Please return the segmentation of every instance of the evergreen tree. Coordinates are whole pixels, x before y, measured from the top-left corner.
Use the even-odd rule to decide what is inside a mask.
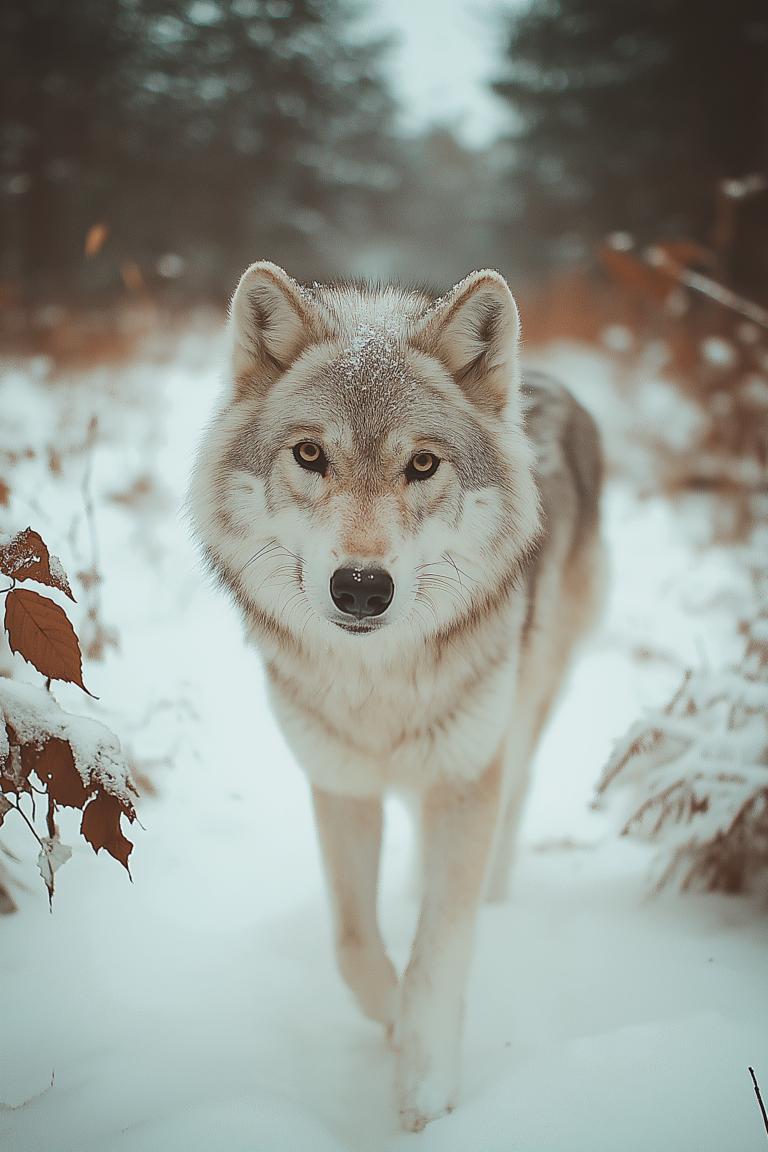
[[[97,291],[116,281],[120,262],[149,276],[164,253],[178,252],[191,270],[186,282],[200,290],[224,293],[249,259],[269,255],[287,260],[298,274],[327,265],[334,251],[398,181],[388,154],[387,130],[393,106],[379,72],[381,44],[357,44],[347,36],[351,12],[343,0],[5,0],[0,8],[0,39],[2,280],[23,286],[34,297]],[[104,253],[84,263],[83,240],[96,222],[109,227]]]
[[[507,75],[493,86],[523,118],[513,180],[517,199],[525,198],[527,237],[518,237],[515,214],[508,220],[510,243],[527,244],[527,259],[534,264],[541,235],[549,238],[549,259],[556,262],[585,253],[607,232],[626,229],[644,242],[689,237],[712,244],[718,184],[754,173],[768,174],[768,3],[764,0],[534,0],[529,10],[509,22]],[[740,205],[740,220],[730,273],[742,289],[763,294],[768,280],[768,192]]]

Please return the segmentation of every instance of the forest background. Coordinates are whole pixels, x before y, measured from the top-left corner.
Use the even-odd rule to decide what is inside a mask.
[[[6,0],[0,13],[0,291],[5,339],[48,339],[54,350],[111,327],[110,311],[130,298],[168,313],[203,302],[224,306],[241,269],[253,257],[267,254],[302,280],[344,276],[412,280],[444,290],[475,266],[498,266],[517,290],[595,272],[598,246],[610,233],[625,232],[643,246],[684,241],[700,245],[699,258],[732,287],[765,302],[768,267],[768,198],[758,184],[742,192],[733,182],[765,175],[768,142],[768,17],[763,0],[695,4],[694,0],[558,0],[480,14],[496,36],[497,52],[486,68],[498,104],[510,110],[491,143],[469,148],[450,124],[405,133],[387,73],[394,45],[381,37],[371,40],[364,12],[340,0]]]

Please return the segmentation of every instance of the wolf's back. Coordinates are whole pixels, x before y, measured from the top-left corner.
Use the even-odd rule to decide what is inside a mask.
[[[560,530],[568,526],[571,537],[571,551],[578,551],[579,547],[593,537],[599,522],[599,501],[603,476],[603,459],[599,431],[593,418],[574,396],[555,380],[542,372],[525,373],[522,389],[525,430],[534,446],[537,462],[535,471],[543,507],[545,533]]]

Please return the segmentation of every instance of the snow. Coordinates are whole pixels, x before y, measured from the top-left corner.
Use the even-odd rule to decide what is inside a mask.
[[[59,707],[53,694],[33,685],[2,679],[0,685],[0,757],[2,757],[4,743],[7,750],[6,724],[10,725],[20,745],[29,743],[41,748],[51,737],[66,741],[70,746],[76,767],[86,787],[96,783],[103,784],[107,791],[132,806],[132,797],[127,779],[128,770],[121,754],[119,742],[115,736],[106,726],[85,716],[68,714]]]
[[[202,573],[186,534],[181,506],[194,447],[217,398],[219,335],[190,336],[170,361],[79,374],[66,384],[50,382],[46,366],[9,368],[0,384],[0,469],[15,494],[3,530],[32,525],[60,558],[80,603],[66,606],[79,634],[88,626],[86,596],[76,574],[100,566],[101,622],[120,636],[101,662],[86,661],[86,680],[98,701],[65,684],[55,688],[63,709],[104,722],[117,734],[131,763],[157,790],[139,801],[131,882],[118,862],[94,852],[77,834],[78,812],[61,812],[61,836],[75,850],[58,874],[52,915],[35,863],[38,846],[11,811],[1,839],[20,859],[9,866],[26,887],[12,890],[21,911],[0,921],[0,1147],[5,1152],[355,1152],[402,1149],[549,1152],[715,1152],[765,1149],[765,1136],[747,1068],[768,1088],[768,1016],[765,911],[750,899],[668,893],[649,900],[651,849],[619,838],[609,816],[589,809],[596,783],[615,743],[641,715],[668,702],[688,667],[727,668],[742,651],[732,622],[747,579],[728,548],[704,548],[701,508],[694,502],[676,510],[658,495],[639,500],[631,469],[610,483],[604,513],[615,581],[604,624],[584,650],[539,750],[511,900],[481,913],[467,1006],[463,1090],[459,1109],[418,1136],[398,1134],[389,1096],[391,1057],[379,1028],[362,1018],[336,972],[307,787],[269,713],[260,666],[243,642],[235,613]],[[383,929],[396,964],[404,965],[417,912],[410,885],[408,820],[395,800],[388,805],[382,900]],[[536,358],[576,389],[623,446],[629,435],[607,355],[562,345]],[[0,664],[31,684],[35,672],[6,652]],[[95,446],[86,447],[92,415],[99,417]],[[96,515],[89,524],[85,495],[88,484]]]

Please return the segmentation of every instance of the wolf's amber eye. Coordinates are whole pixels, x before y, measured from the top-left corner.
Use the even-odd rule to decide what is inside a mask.
[[[314,442],[306,441],[293,446],[293,455],[298,464],[305,469],[325,475],[328,465],[328,461],[322,448]]]
[[[409,463],[406,469],[405,475],[408,482],[418,481],[427,479],[435,473],[440,463],[440,459],[432,453],[424,451],[416,454]]]

